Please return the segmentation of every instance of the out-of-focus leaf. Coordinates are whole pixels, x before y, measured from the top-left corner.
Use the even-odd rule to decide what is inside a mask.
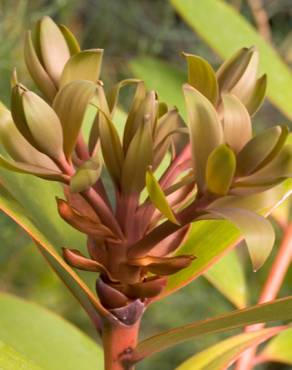
[[[45,368],[40,368],[39,366],[27,359],[27,358],[10,346],[1,341],[0,342],[0,368],[4,370],[13,370],[17,369],[26,370],[42,370]]]
[[[68,61],[65,66],[61,77],[60,84],[60,88],[71,82],[75,80],[88,80],[93,82],[97,82],[99,78],[103,54],[103,49],[93,49],[91,50],[85,50],[73,55]]]
[[[206,98],[199,92],[191,86],[186,84],[183,89],[188,113],[188,124],[190,131],[190,135],[192,150],[192,157],[196,180],[200,189],[204,189],[205,179],[205,173],[207,160],[210,154],[216,147],[222,143],[223,137],[223,133],[221,124],[217,116],[215,109],[207,98]]]
[[[234,152],[227,145],[223,144],[213,150],[209,156],[207,161],[206,170],[206,182],[207,188],[210,192],[214,194],[223,196],[227,193],[231,185],[234,175],[236,167],[236,160]]]
[[[184,53],[183,54],[186,58],[188,66],[188,83],[195,88],[211,101],[211,103],[216,104],[218,97],[218,88],[217,79],[214,70],[208,62],[202,58],[198,56]]]
[[[99,302],[97,298],[80,278],[64,261],[47,239],[36,227],[30,219],[25,216],[25,210],[5,189],[1,188],[0,209],[22,227],[32,238],[36,243],[41,252],[48,261],[59,276],[65,283],[82,305],[87,312],[94,318],[96,318],[96,311],[104,315],[108,315],[108,313]]]
[[[275,338],[270,341],[269,343],[259,355],[261,359],[266,361],[286,363],[287,364],[292,365],[292,353],[291,349],[292,337],[292,329],[288,329],[281,333]]]
[[[228,299],[238,308],[244,308],[247,303],[247,288],[244,274],[242,261],[240,261],[237,254],[235,250],[231,250],[209,269],[207,271],[204,275],[205,278]]]
[[[288,134],[288,129],[284,126],[276,126],[266,130],[249,141],[243,148],[238,155],[237,160],[238,169],[238,173],[242,175],[247,175],[254,172],[262,167],[271,161],[278,153],[281,149],[284,144]]]
[[[181,327],[175,328],[146,339],[138,344],[133,354],[133,360],[139,361],[156,353],[179,344],[196,338],[206,334],[216,333],[238,328],[257,323],[287,320],[291,320],[292,316],[292,296],[284,298],[268,303],[252,306],[242,310],[238,310],[219,316],[209,319],[195,322]]]
[[[78,137],[88,104],[93,97],[97,90],[96,84],[90,81],[74,81],[69,83],[60,90],[56,96],[53,103],[53,107],[59,117],[63,127],[64,147],[64,152],[67,158],[70,158],[75,146]]]
[[[245,333],[229,338],[214,345],[208,348],[188,359],[176,369],[179,370],[220,370],[228,366],[231,366],[241,353],[251,346],[260,344],[278,333],[283,328],[268,328],[270,329],[265,329],[252,333]]]
[[[164,297],[181,288],[205,272],[229,249],[235,246],[241,240],[239,231],[227,221],[211,220],[209,221],[201,221],[193,223],[190,229],[188,236],[182,246],[177,250],[176,255],[185,254],[191,254],[197,257],[189,267],[169,277],[166,289],[162,292],[161,297]],[[267,216],[275,206],[281,204],[292,191],[292,180],[287,180],[276,187],[268,190],[261,194],[257,195],[246,196],[244,199],[245,204],[248,204],[251,210]],[[232,207],[236,207],[236,200],[238,197],[232,198],[235,203]],[[220,207],[220,203],[216,207]],[[237,206],[240,207],[240,202]]]
[[[101,349],[88,337],[71,324],[60,317],[33,303],[24,301],[11,295],[1,293],[0,298],[0,340],[31,362],[32,367],[18,367],[21,362],[14,362],[18,365],[14,367],[5,367],[1,362],[4,357],[0,356],[0,367],[4,370],[55,370],[59,369],[66,370],[81,370],[86,363],[86,369],[91,370],[102,368],[103,364],[103,357]]]
[[[154,176],[152,172],[153,171],[148,170],[146,173],[146,186],[150,199],[157,209],[159,209],[162,214],[173,223],[179,224],[170,206],[164,193],[159,184],[159,183]]]
[[[215,209],[211,207],[207,210],[213,216],[226,219],[235,225],[241,232],[246,242],[252,262],[253,268],[255,272],[261,267],[268,257],[274,244],[275,238],[274,230],[271,224],[264,217],[245,209],[233,208],[219,208]]]
[[[233,150],[237,153],[241,150],[244,146],[252,137],[252,129],[250,117],[248,112],[244,106],[236,96],[228,94],[223,94],[223,107],[224,111],[223,116],[223,124],[224,138],[226,143],[230,145]]]
[[[209,0],[199,1],[187,0],[183,1],[177,0],[169,0],[183,18],[222,58],[226,59],[240,47],[255,45],[259,52],[260,58],[260,71],[268,74],[268,82],[267,95],[274,105],[285,114],[288,118],[292,119],[292,109],[291,105],[292,97],[292,74],[276,52],[258,33],[232,6],[221,0]],[[222,27],[223,22],[228,22],[228,27]],[[160,77],[162,81],[165,75]],[[144,77],[138,74],[136,76]]]

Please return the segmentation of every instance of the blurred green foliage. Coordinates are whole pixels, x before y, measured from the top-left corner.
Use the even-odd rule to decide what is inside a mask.
[[[218,66],[220,60],[201,39],[190,30],[166,0],[82,0],[0,0],[0,99],[9,105],[10,83],[11,70],[16,66],[21,81],[32,86],[25,67],[22,54],[24,32],[44,14],[50,15],[57,21],[65,24],[72,29],[85,48],[99,47],[104,48],[106,53],[103,71],[103,78],[106,84],[132,75],[130,63],[133,58],[148,56],[158,57],[169,63],[169,69],[172,66],[184,68],[184,61],[180,54],[181,50],[205,56],[214,66]],[[64,316],[75,323],[90,335],[95,336],[89,320],[70,294],[50,269],[29,238],[11,221],[5,215],[0,214],[0,291],[8,291],[37,302]],[[231,304],[224,298],[203,278],[199,278],[181,291],[150,307],[143,321],[142,337],[176,326],[199,319],[216,315],[232,309]],[[269,20],[268,26],[272,33],[273,44],[288,65],[292,65],[292,13],[291,0],[264,0],[263,5]],[[139,366],[140,370],[152,369],[168,370],[172,369],[190,355],[216,341],[218,335],[195,342],[180,346],[171,351],[157,355]],[[240,247],[241,260],[245,263],[249,286],[253,286],[250,301],[255,303],[261,286],[267,274],[272,259],[256,274],[252,273],[250,264],[244,250]],[[257,126],[270,125],[282,120],[282,115],[267,102],[256,120]],[[228,2],[244,15],[251,23],[256,24],[248,2],[243,0],[229,0]],[[281,294],[291,294],[292,271],[290,269]],[[280,369],[282,365],[273,365],[272,369]]]

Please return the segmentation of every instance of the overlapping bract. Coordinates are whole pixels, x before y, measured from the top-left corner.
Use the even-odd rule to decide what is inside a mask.
[[[251,194],[255,196],[291,176],[292,146],[284,146],[288,131],[286,127],[276,126],[253,138],[250,115],[256,112],[263,100],[266,82],[265,77],[257,78],[258,55],[254,49],[243,49],[222,65],[216,74],[206,61],[196,56],[185,54],[188,65],[188,83],[183,86],[188,116],[187,126],[183,121],[176,108],[160,102],[156,92],[147,90],[142,80],[130,79],[120,82],[106,93],[100,77],[102,49],[80,51],[77,41],[67,28],[57,25],[47,16],[38,23],[33,38],[29,32],[25,45],[25,57],[28,68],[35,82],[44,95],[44,99],[27,89],[14,78],[11,104],[12,114],[4,107],[0,107],[0,128],[2,144],[10,157],[0,157],[1,165],[13,171],[23,172],[63,183],[66,200],[56,199],[60,216],[73,227],[87,235],[88,256],[83,256],[79,250],[65,248],[63,255],[68,264],[78,269],[99,273],[96,286],[97,293],[103,305],[122,321],[122,309],[135,309],[134,320],[148,302],[162,291],[167,281],[167,276],[189,266],[195,257],[191,255],[173,255],[186,236],[190,223],[200,219],[226,218],[240,228],[247,241],[255,270],[259,268],[270,252],[273,242],[273,231],[268,222],[250,209],[248,201],[241,201]],[[129,85],[135,88],[121,138],[115,122],[120,90]],[[91,129],[88,142],[83,138],[82,125],[91,116]],[[114,196],[107,189],[105,180],[110,175]]]

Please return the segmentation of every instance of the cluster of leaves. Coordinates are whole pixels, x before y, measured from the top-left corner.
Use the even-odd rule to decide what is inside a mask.
[[[159,298],[167,282],[167,276],[188,268],[194,257],[192,254],[182,254],[179,248],[186,236],[190,222],[223,218],[231,221],[244,233],[255,270],[259,268],[269,255],[274,240],[272,226],[257,211],[265,215],[287,195],[289,186],[282,181],[291,176],[291,146],[284,145],[289,132],[286,127],[277,126],[252,138],[250,115],[255,113],[263,100],[266,84],[265,76],[257,78],[258,55],[254,49],[242,49],[222,65],[216,74],[206,61],[194,55],[185,55],[188,63],[188,82],[183,88],[188,115],[187,130],[176,108],[171,108],[159,100],[155,91],[147,91],[142,81],[133,79],[120,82],[106,94],[99,78],[102,55],[101,49],[80,51],[79,46],[71,32],[64,26],[57,27],[47,16],[38,24],[33,35],[28,34],[25,47],[25,56],[28,69],[45,98],[41,98],[18,82],[16,73],[12,80],[11,114],[5,107],[1,107],[1,139],[10,159],[1,156],[1,165],[10,170],[60,182],[65,185],[66,200],[57,199],[60,216],[73,227],[87,235],[89,258],[81,254],[79,250],[64,249],[63,255],[67,264],[51,249],[28,219],[21,223],[33,236],[45,256],[76,293],[96,323],[96,312],[105,320],[119,319],[122,324],[131,325],[139,318],[146,305]],[[263,320],[273,320],[278,305],[273,310],[270,306],[266,316],[261,308],[252,308],[238,315],[238,320],[232,327],[221,319],[214,319],[211,324],[198,323],[182,330],[175,330],[158,341],[154,338],[141,344],[133,355],[132,361],[138,361],[157,350],[205,332],[221,330]],[[122,141],[113,122],[121,87],[134,83],[136,89],[126,121]],[[68,265],[78,269],[100,273],[96,286],[100,302]],[[19,219],[20,210],[8,194],[4,193],[3,209],[15,219]],[[241,338],[245,343],[269,337],[283,328],[277,328]],[[109,173],[115,196],[111,200],[104,185],[104,176]],[[81,126],[85,121],[92,126],[87,145],[81,133]],[[279,303],[283,310],[282,319],[289,319],[290,298]],[[182,149],[176,138],[181,136],[187,139]],[[171,159],[170,164],[164,164],[167,157]],[[252,316],[254,311],[264,316]]]

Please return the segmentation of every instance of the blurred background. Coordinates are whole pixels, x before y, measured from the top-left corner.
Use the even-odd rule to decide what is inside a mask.
[[[184,71],[185,64],[181,55],[182,51],[200,55],[208,59],[216,69],[221,60],[202,39],[184,21],[167,0],[81,0],[0,0],[0,99],[9,105],[10,93],[10,78],[12,69],[16,67],[22,82],[33,87],[23,61],[23,42],[25,30],[32,27],[42,15],[49,15],[59,23],[63,23],[75,33],[83,48],[105,48],[105,57],[102,74],[106,84],[111,84],[123,78],[131,77],[137,73],[139,62],[145,58],[157,58],[167,63],[169,67]],[[91,336],[95,335],[86,316],[75,301],[55,276],[27,236],[11,221],[0,213],[0,290],[10,292],[41,304],[67,318]],[[166,329],[202,318],[208,317],[231,310],[233,306],[202,277],[201,277],[178,293],[151,307],[145,316],[142,335],[146,336]],[[287,65],[292,67],[292,0],[230,0],[225,1],[253,25],[267,42],[273,46]],[[190,355],[216,341],[219,337],[211,336],[197,342],[192,342],[156,356],[139,366],[139,370],[153,369],[166,370],[172,369]],[[245,251],[241,247],[240,255],[245,267],[246,280],[251,288],[250,301],[255,303],[262,284],[269,269],[269,262],[256,274],[252,273]],[[267,101],[255,118],[257,131],[264,126],[289,120]],[[291,294],[292,272],[290,268],[281,294]],[[272,364],[269,369],[285,369],[284,365]],[[228,23],[225,19],[221,25],[228,28]]]

